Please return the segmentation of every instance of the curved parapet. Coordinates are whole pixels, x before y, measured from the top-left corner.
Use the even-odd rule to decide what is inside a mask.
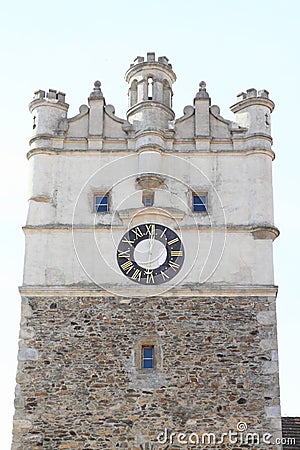
[[[65,94],[52,89],[50,89],[47,93],[43,90],[39,90],[34,93],[34,100],[29,104],[29,109],[33,116],[33,136],[50,135],[50,136],[67,130],[67,114],[69,106],[65,101]]]
[[[239,125],[248,129],[247,134],[250,135],[257,135],[259,134],[266,137],[271,137],[271,114],[274,109],[275,105],[273,101],[269,99],[269,94],[267,90],[262,90],[258,91],[253,88],[246,90],[246,93],[243,92],[237,96],[237,102],[231,107],[231,111],[235,114],[235,120]]]

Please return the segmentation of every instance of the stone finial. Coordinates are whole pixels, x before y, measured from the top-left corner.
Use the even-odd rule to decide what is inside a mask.
[[[196,98],[209,98],[209,94],[206,91],[206,83],[205,81],[201,81],[199,84],[199,91],[196,95]]]
[[[103,98],[103,94],[101,90],[101,82],[98,80],[94,82],[94,86],[93,93],[92,91],[89,98]]]

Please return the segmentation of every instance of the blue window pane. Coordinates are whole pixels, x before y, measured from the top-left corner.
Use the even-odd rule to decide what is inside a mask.
[[[204,211],[204,212],[207,211],[207,198],[204,194],[203,196],[193,195],[193,211],[199,212]]]
[[[145,201],[145,206],[147,207],[152,206],[152,202],[150,198],[146,198]]]
[[[193,210],[197,212],[200,211],[206,211],[206,206],[202,204],[195,204],[193,209],[195,209]]]
[[[153,368],[153,360],[151,359],[147,360],[149,359],[145,360],[144,361],[143,368]]]
[[[151,347],[147,348],[144,348],[144,358],[153,358],[153,348]]]
[[[107,212],[108,210],[108,209],[107,205],[103,205],[99,204],[101,205],[96,205],[96,211],[99,212]]]
[[[107,212],[108,210],[108,196],[96,196],[95,199],[95,208],[97,212]]]
[[[154,357],[153,359],[154,353],[154,348],[152,347],[143,347],[143,350],[142,367],[147,369],[150,368],[154,368]]]
[[[96,196],[96,203],[99,204],[108,204],[108,196]]]

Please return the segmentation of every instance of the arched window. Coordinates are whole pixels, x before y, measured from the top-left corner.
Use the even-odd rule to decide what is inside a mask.
[[[130,91],[130,95],[129,93],[130,99],[130,107],[134,106],[137,102],[137,80],[133,80],[131,84]]]
[[[148,100],[152,100],[153,98],[153,79],[150,75],[150,77],[148,77],[147,82],[147,98]]]
[[[172,106],[172,93],[171,88],[167,80],[164,80],[163,85],[163,101],[164,105],[165,105],[171,108]]]

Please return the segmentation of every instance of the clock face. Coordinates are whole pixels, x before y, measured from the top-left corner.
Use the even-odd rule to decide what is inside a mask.
[[[140,284],[151,285],[164,283],[172,279],[180,270],[184,261],[184,247],[178,235],[172,230],[162,225],[154,223],[142,224],[131,229],[123,236],[119,244],[117,252],[117,259],[121,272],[131,280]]]

